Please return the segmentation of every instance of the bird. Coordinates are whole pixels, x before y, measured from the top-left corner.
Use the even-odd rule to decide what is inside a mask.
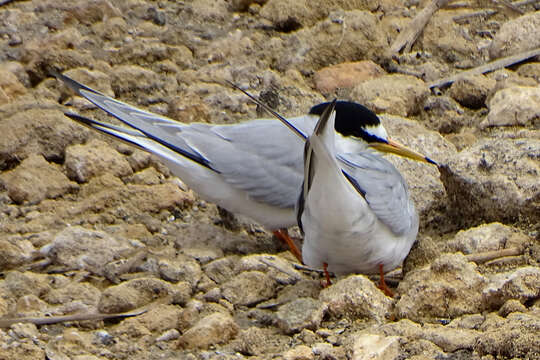
[[[302,257],[293,240],[289,237],[286,229],[297,224],[295,208],[304,176],[303,155],[304,143],[313,130],[324,108],[321,104],[312,107],[308,114],[285,119],[244,91],[251,98],[288,126],[290,131],[274,118],[251,120],[236,124],[220,125],[201,123],[185,123],[145,111],[96,91],[59,72],[52,73],[76,93],[128,126],[120,126],[88,118],[72,112],[65,112],[66,116],[81,124],[143,149],[157,156],[171,171],[205,200],[212,202],[233,213],[242,214],[262,225],[288,244],[296,258],[301,261]],[[366,140],[377,139],[382,151],[391,152],[418,160],[431,161],[427,158],[388,139],[386,131],[375,114],[360,104],[340,100],[336,105],[340,114],[336,121],[335,142],[339,152],[346,153],[365,150]]]
[[[344,152],[337,147],[335,132],[340,114],[340,103],[334,102],[319,104],[318,112],[322,111],[314,130],[304,144],[304,179],[296,207],[297,222],[304,236],[302,247],[302,257],[304,264],[316,268],[323,268],[328,284],[330,283],[329,271],[338,274],[360,273],[364,274],[381,273],[379,286],[388,296],[393,294],[384,281],[384,270],[389,271],[399,266],[408,254],[416,238],[419,227],[419,218],[409,194],[406,181],[395,167],[374,149],[388,146],[385,132],[374,135],[365,133],[368,122],[351,122],[350,132],[357,134],[365,140],[365,147],[362,151]],[[414,157],[418,160],[438,165],[429,158]],[[376,123],[373,113],[371,123]]]

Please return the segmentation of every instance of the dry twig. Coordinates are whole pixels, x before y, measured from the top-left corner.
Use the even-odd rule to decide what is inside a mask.
[[[540,55],[540,48],[535,49],[527,51],[514,55],[498,59],[493,61],[448,77],[447,77],[428,83],[428,88],[438,87],[450,84],[461,78],[468,76],[481,74],[493,71],[502,68],[510,66],[528,59],[532,57]]]
[[[410,52],[412,46],[430,19],[436,11],[447,4],[448,0],[432,0],[432,2],[422,9],[408,25],[398,36],[394,41],[390,48],[390,53],[392,54],[399,53],[403,48],[405,52]]]

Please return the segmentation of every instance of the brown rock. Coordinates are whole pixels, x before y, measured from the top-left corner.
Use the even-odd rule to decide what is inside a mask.
[[[519,268],[514,271],[498,274],[491,276],[489,285],[484,288],[483,293],[487,306],[494,309],[498,309],[507,301],[513,299],[518,300],[522,303],[532,299],[537,298],[540,294],[540,289],[537,284],[540,284],[540,270],[538,267],[529,266]]]
[[[33,108],[19,107],[13,108],[11,113],[8,113],[0,118],[0,128],[2,128],[2,136],[0,136],[0,168],[4,168],[8,165],[26,158],[31,154],[40,153],[48,160],[59,160],[64,158],[64,149],[69,144],[83,141],[86,137],[87,133],[84,129],[65,117],[62,112],[58,110],[48,109],[46,104],[40,104],[39,108]]]
[[[16,76],[11,72],[4,69],[0,69],[0,87],[7,98],[8,101],[11,101],[19,96],[23,95],[27,92],[26,88],[22,85]]]
[[[79,226],[74,226],[66,228],[55,236],[53,241],[44,247],[39,251],[50,258],[53,263],[59,264],[70,269],[83,269],[102,276],[105,265],[112,261],[122,257],[122,254],[127,255],[134,251],[127,240],[122,238],[113,237],[104,232],[86,229]]]
[[[451,240],[447,242],[447,247],[453,252],[461,252],[464,254],[470,254],[479,252],[492,251],[515,247],[521,247],[531,239],[527,236],[517,229],[500,223],[490,223],[458,232]]]
[[[496,86],[496,81],[482,75],[475,75],[459,79],[452,84],[449,90],[449,95],[463,106],[475,109],[485,106],[486,99],[491,90]]]
[[[318,300],[303,297],[296,299],[279,307],[276,315],[279,328],[286,334],[293,334],[299,332],[304,329],[316,330],[321,324],[323,316],[323,308]]]
[[[497,91],[493,97],[489,100],[489,111],[487,119],[480,124],[484,127],[493,126],[526,126],[530,124],[534,127],[540,126],[540,87],[534,87],[514,86]]]
[[[380,66],[373,62],[368,60],[363,61],[343,63],[326,67],[319,70],[315,73],[314,78],[315,85],[318,90],[323,93],[330,93],[339,88],[351,88],[367,80],[370,80],[381,76],[385,74],[385,72]]]
[[[385,336],[366,334],[359,337],[355,342],[353,346],[353,354],[352,359],[355,360],[367,359],[386,360],[391,360],[398,359],[400,347],[399,342],[399,337],[395,336]]]
[[[338,63],[374,58],[375,54],[380,54],[387,45],[386,38],[380,27],[378,18],[370,12],[357,10],[351,10],[331,16],[309,28],[301,29],[289,37],[280,49],[275,51],[281,53],[294,48],[296,52],[287,56],[279,56],[276,60],[279,69],[300,68],[305,72]],[[346,24],[345,32],[343,24]]]
[[[26,159],[16,168],[7,172],[0,174],[0,181],[7,190],[10,198],[17,203],[22,203],[26,201],[30,203],[38,203],[46,198],[55,198],[78,189],[78,185],[67,178],[60,170],[58,166],[49,163],[40,155],[32,155]]]
[[[179,339],[179,345],[187,349],[203,348],[204,349],[209,347],[209,346],[227,342],[236,336],[238,332],[238,326],[231,316],[220,313],[215,313],[205,317],[200,320],[191,328],[186,331]]]
[[[287,351],[283,354],[283,359],[286,360],[312,360],[315,358],[313,353],[312,351],[308,346],[304,345],[299,345]]]
[[[264,273],[257,271],[247,271],[241,273],[221,286],[222,294],[223,297],[235,305],[242,305],[251,306],[265,300],[269,299],[275,295],[277,283],[271,277]]]
[[[536,223],[540,222],[540,211],[538,207],[538,200],[540,196],[540,190],[538,183],[539,165],[532,159],[537,159],[540,155],[540,140],[519,137],[514,139],[508,138],[493,138],[480,140],[470,147],[453,156],[448,157],[447,167],[441,167],[441,178],[448,194],[451,216],[460,223],[462,228],[468,225],[477,225],[484,222],[511,222],[521,219]]]
[[[106,289],[102,294],[98,305],[99,311],[106,313],[115,313],[128,311],[148,304],[160,298],[170,297],[173,303],[186,303],[191,296],[191,288],[175,286],[162,280],[153,278],[137,278]]]
[[[376,9],[379,5],[377,1],[365,0],[340,0],[329,2],[322,0],[315,0],[311,1],[307,0],[290,1],[284,0],[268,0],[261,10],[260,15],[269,20],[279,29],[290,31],[301,27],[314,25],[317,21],[325,19],[329,15],[331,11],[338,9],[345,10],[363,10],[372,11]]]
[[[404,116],[413,115],[419,112],[425,100],[429,94],[428,86],[421,80],[413,76],[397,74],[392,74],[379,77],[378,78],[366,81],[355,87],[351,95],[354,100],[364,105],[377,113],[386,113]]]
[[[484,309],[484,302],[483,297],[479,290],[487,284],[487,279],[476,271],[476,265],[470,262],[461,254],[443,254],[438,258],[427,268],[418,269],[407,273],[398,286],[398,292],[402,294],[396,305],[397,317],[417,321],[433,318],[450,318],[466,314],[478,312]]]
[[[362,275],[352,275],[321,291],[319,298],[321,302],[325,303],[325,313],[329,315],[333,318],[338,318],[347,317],[351,319],[367,319],[381,322],[390,315],[392,304],[392,300],[384,295],[368,278]]]
[[[80,182],[86,182],[91,178],[109,172],[119,177],[132,175],[132,170],[127,159],[104,142],[99,140],[92,140],[88,143],[83,145],[77,145],[71,146],[66,149],[66,156],[65,165],[67,173],[70,178]]]
[[[495,35],[490,47],[489,52],[491,59],[512,55],[522,52],[540,47],[540,37],[537,35],[540,28],[540,12],[536,11],[505,22],[500,29]]]

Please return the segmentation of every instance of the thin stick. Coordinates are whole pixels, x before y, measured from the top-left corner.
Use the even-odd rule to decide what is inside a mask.
[[[399,53],[403,48],[405,52],[409,52],[412,46],[430,19],[436,11],[447,4],[448,0],[432,0],[432,2],[422,9],[408,25],[398,36],[394,41],[390,48],[390,53],[392,54]]]
[[[504,257],[521,255],[523,251],[519,248],[509,248],[500,250],[490,251],[466,255],[467,260],[477,263],[484,263],[488,261]]]
[[[6,328],[16,323],[32,323],[36,325],[44,325],[65,322],[77,321],[96,320],[102,320],[114,318],[131,317],[140,315],[148,311],[158,305],[170,302],[169,296],[164,298],[157,300],[150,304],[128,312],[110,314],[100,313],[83,313],[68,315],[44,317],[30,317],[8,318],[0,318],[0,328]]]
[[[460,15],[453,17],[454,22],[459,22],[465,20],[475,17],[488,17],[498,13],[498,10],[492,9],[487,9],[466,14]],[[518,7],[536,3],[540,0],[524,0],[520,1],[509,3],[512,7],[512,9],[515,8],[522,13],[523,13]],[[505,6],[509,4],[503,3]]]
[[[467,70],[451,76],[447,77],[428,83],[428,88],[438,87],[450,84],[461,78],[472,75],[476,75],[485,73],[493,71],[502,68],[510,66],[528,59],[532,57],[540,55],[540,48],[535,49],[527,51],[517,54],[495,60],[486,64],[481,65],[472,69]]]

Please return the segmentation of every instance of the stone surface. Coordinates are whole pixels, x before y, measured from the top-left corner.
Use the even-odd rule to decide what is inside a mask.
[[[373,62],[368,60],[364,61],[343,63],[326,67],[319,70],[315,73],[314,78],[315,85],[318,90],[323,93],[330,93],[335,91],[338,89],[345,89],[352,88],[361,83],[381,76],[385,74],[385,72],[380,66]]]
[[[458,232],[451,240],[446,243],[449,250],[455,252],[459,251],[465,254],[470,254],[480,252],[493,251],[508,248],[522,248],[530,239],[524,234],[516,229],[500,223],[483,224],[481,226]]]
[[[113,237],[104,232],[86,229],[79,226],[74,226],[66,228],[55,236],[51,243],[41,248],[40,252],[52,261],[69,269],[79,269],[102,275],[106,264],[123,256],[130,254],[134,250],[130,245],[126,239]]]
[[[225,283],[221,286],[222,296],[233,304],[251,306],[268,299],[274,296],[276,291],[276,283],[270,276],[258,271],[245,271]]]
[[[376,113],[386,113],[398,115],[403,117],[416,114],[419,112],[423,104],[429,93],[427,85],[421,80],[409,75],[393,74],[379,77],[371,80],[365,81],[355,87],[351,95],[353,100],[364,105]]]
[[[71,146],[66,149],[66,156],[65,165],[68,177],[79,182],[88,182],[90,178],[109,172],[119,177],[131,175],[133,173],[130,165],[126,158],[102,141],[97,140],[93,140],[86,144]]]
[[[180,337],[179,342],[181,346],[188,349],[199,348],[207,348],[212,345],[227,342],[236,336],[238,332],[238,326],[235,322],[232,317],[219,313],[214,313],[203,318],[199,321],[191,328],[189,329]]]
[[[476,225],[480,223],[497,221],[506,222],[521,219],[535,223],[540,221],[538,202],[540,191],[537,180],[540,169],[536,160],[540,157],[540,139],[519,138],[494,138],[480,140],[471,147],[465,149],[455,156],[448,159],[447,166],[441,169],[441,177],[450,201],[452,216],[463,224]]]
[[[26,94],[27,90],[21,83],[18,79],[15,74],[5,69],[0,69],[0,88],[5,97],[3,102],[7,103],[12,101],[16,98],[22,95]]]
[[[511,20],[504,23],[494,37],[489,49],[489,54],[492,59],[516,54],[522,52],[540,47],[540,41],[539,37],[535,35],[540,25],[540,12],[536,11],[537,12],[532,12]]]
[[[481,123],[482,127],[495,126],[525,126],[540,127],[540,87],[535,87],[514,86],[497,91],[493,97],[489,100],[489,112],[486,120]]]
[[[367,277],[360,275],[352,275],[321,291],[319,300],[325,304],[325,313],[332,317],[337,318],[345,317],[355,319],[366,319],[378,321],[382,321],[391,314],[392,300],[384,295]]]
[[[0,120],[3,136],[0,137],[0,169],[27,158],[31,154],[42,154],[48,161],[63,159],[65,147],[69,144],[80,142],[87,137],[87,132],[84,131],[72,121],[66,118],[60,110],[49,108],[44,103],[41,108],[31,105],[20,108],[4,109],[4,114]]]
[[[484,309],[484,299],[480,290],[488,283],[487,279],[476,271],[476,265],[470,262],[461,254],[443,254],[428,267],[408,272],[397,288],[401,296],[396,305],[396,312],[398,317],[418,321],[437,318],[450,318],[466,314],[474,313]]]
[[[286,334],[293,334],[307,328],[313,330],[317,329],[322,321],[323,315],[322,307],[320,302],[311,298],[298,298],[279,307],[276,315],[279,328]]]
[[[109,287],[103,292],[99,301],[98,307],[101,312],[108,313],[116,313],[128,311],[148,304],[160,298],[170,298],[170,301],[181,304],[185,304],[190,297],[191,293],[191,287],[174,286],[162,280],[151,278],[140,278],[123,282],[122,284]]]
[[[540,289],[538,285],[540,282],[540,269],[537,267],[530,266],[520,268],[514,271],[492,275],[490,278],[490,282],[483,290],[483,294],[487,306],[493,309],[497,309],[502,306],[505,302],[512,299],[520,301],[522,303],[537,298],[540,294]]]
[[[306,26],[313,26],[317,21],[325,19],[336,7],[345,10],[351,10],[355,9],[362,10],[375,10],[378,5],[376,1],[364,0],[351,0],[353,1],[338,0],[331,3],[321,0],[307,1],[309,0],[301,0],[292,2],[284,0],[268,0],[261,10],[260,15],[271,21],[275,27],[284,31],[289,31]]]
[[[0,181],[7,190],[10,198],[16,203],[21,203],[26,201],[30,203],[37,203],[46,198],[55,198],[76,190],[79,188],[77,184],[71,181],[63,174],[58,166],[49,163],[40,155],[31,155],[13,170],[0,174]]]
[[[365,335],[363,335],[356,340],[353,346],[353,352],[352,359],[357,360],[366,359],[389,360],[398,359],[399,353],[399,337],[395,336]]]
[[[485,106],[486,99],[490,92],[496,86],[496,81],[482,75],[476,75],[456,80],[451,86],[449,90],[449,95],[463,106],[476,109]]]

